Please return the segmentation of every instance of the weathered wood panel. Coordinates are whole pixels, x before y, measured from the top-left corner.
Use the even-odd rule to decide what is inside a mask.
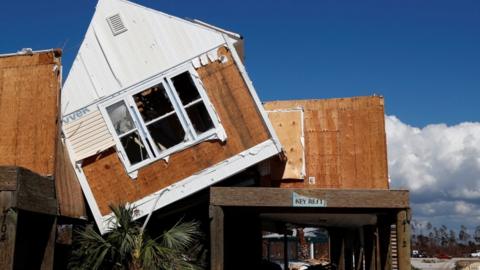
[[[408,208],[409,204],[409,194],[406,190],[354,189],[314,189],[310,188],[300,189],[293,188],[289,189],[273,188],[261,188],[257,187],[253,188],[225,187],[212,187],[210,190],[210,204],[224,206],[248,206],[271,207],[292,207],[292,196],[293,192],[303,196],[325,200],[327,208]]]
[[[55,185],[59,211],[59,215],[75,218],[85,218],[87,215],[85,202],[82,191],[67,151],[65,146],[59,139],[57,142],[55,175]]]
[[[18,168],[14,167],[3,167],[0,171],[0,191],[12,191],[16,190],[17,184],[17,182]]]
[[[83,169],[101,212],[104,216],[110,212],[108,205],[116,203],[131,202],[138,200],[163,188],[233,156],[262,142],[266,141],[270,136],[244,81],[229,52],[222,48],[220,52],[228,57],[228,62],[223,64],[219,62],[211,63],[197,70],[209,97],[227,134],[227,139],[225,143],[214,141],[207,141],[171,155],[168,162],[160,160],[139,170],[137,179],[132,179],[126,174],[124,166],[120,161],[116,152],[112,149],[83,161]]]
[[[303,114],[302,109],[290,110],[286,110],[268,111],[268,116],[283,147],[287,159],[284,165],[271,166],[272,171],[275,170],[279,170],[278,172],[272,173],[272,178],[277,179],[304,179],[304,146],[302,141],[303,139]]]
[[[400,270],[411,269],[410,261],[411,247],[410,221],[410,214],[411,214],[409,209],[405,209],[398,212],[396,218],[397,241],[398,261],[398,265]]]
[[[14,200],[13,191],[0,191],[0,228],[5,228],[5,231],[0,231],[0,269],[13,269],[13,260],[14,256],[16,235],[17,219],[17,212],[11,208],[14,204]]]
[[[384,102],[382,97],[363,97],[317,100],[274,101],[265,103],[266,110],[284,110],[299,107],[304,108],[305,120],[306,176],[303,182],[284,181],[280,187],[294,187],[299,188],[308,186],[319,188],[373,188],[384,189],[388,188],[388,177],[384,115]]]
[[[13,180],[7,180],[10,182],[15,181],[15,189],[10,191],[1,191],[4,192],[11,192],[10,206],[19,209],[39,213],[51,215],[57,215],[57,204],[55,196],[54,180],[50,177],[45,177],[23,168],[15,167],[6,167],[0,166],[0,174],[5,179],[7,175]]]
[[[58,99],[60,84],[60,61],[59,54],[55,52],[45,52],[31,55],[0,57],[0,135],[0,165],[12,165],[27,168],[42,175],[53,175],[55,154],[55,144],[57,125]]]
[[[210,224],[210,244],[211,264],[210,268],[213,270],[223,270],[224,268],[224,216],[223,209],[219,206],[210,206],[209,210]]]

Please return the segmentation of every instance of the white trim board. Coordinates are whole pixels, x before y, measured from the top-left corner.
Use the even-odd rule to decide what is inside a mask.
[[[138,219],[147,215],[153,210],[157,210],[163,207],[188,196],[212,185],[245,169],[258,163],[268,158],[280,153],[274,141],[269,139],[234,156],[182,180],[162,189],[137,201],[131,203],[138,210],[134,220]],[[80,167],[76,167],[76,173],[99,230],[103,234],[107,232],[111,226],[111,221],[112,214],[102,216],[87,180]]]
[[[223,33],[223,36],[228,48],[231,52],[235,63],[240,72],[245,83],[253,99],[257,106],[258,111],[262,118],[273,141],[279,152],[282,152],[282,146],[277,135],[276,134],[274,129],[263,106],[256,92],[252,82],[249,77],[247,72],[237,52],[235,47],[227,35]]]

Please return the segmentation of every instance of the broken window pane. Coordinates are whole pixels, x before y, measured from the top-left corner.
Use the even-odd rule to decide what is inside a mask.
[[[184,141],[185,139],[185,132],[176,114],[172,114],[153,123],[147,126],[149,132],[160,152],[164,150],[174,146]]]
[[[197,133],[202,133],[209,130],[213,128],[214,126],[206,108],[203,102],[199,102],[195,104],[186,108],[187,113],[194,127],[194,128]]]
[[[146,122],[148,122],[161,116],[173,111],[174,110],[169,98],[162,84],[158,84],[133,96],[136,104],[141,115],[143,120]]]
[[[135,131],[121,138],[120,139],[123,147],[127,155],[131,165],[133,165],[142,161],[149,158],[148,153],[138,133],[138,131]]]
[[[123,101],[121,101],[107,107],[107,111],[109,115],[116,132],[119,136],[133,129],[134,128],[134,124],[127,107]]]
[[[174,87],[178,94],[180,98],[183,105],[186,105],[200,98],[199,92],[198,91],[193,81],[189,72],[185,72],[178,75],[176,76],[171,79],[173,83]]]

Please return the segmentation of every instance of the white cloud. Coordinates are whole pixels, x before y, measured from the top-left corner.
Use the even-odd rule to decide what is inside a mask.
[[[434,124],[421,128],[413,127],[404,123],[395,116],[386,116],[386,126],[388,150],[389,170],[392,187],[405,187],[411,190],[411,201],[415,217],[422,219],[429,217],[433,218],[438,222],[444,222],[444,224],[461,223],[471,226],[480,225],[477,218],[480,214],[480,123],[473,123],[467,122],[452,126],[448,126],[444,124]]]

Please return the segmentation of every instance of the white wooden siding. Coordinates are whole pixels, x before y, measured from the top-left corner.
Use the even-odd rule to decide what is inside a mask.
[[[73,154],[75,161],[78,161],[107,149],[115,145],[113,138],[107,127],[107,126],[99,110],[94,110],[79,120],[63,125],[63,132]]]
[[[200,24],[185,20],[123,0],[100,0],[81,46],[63,87],[62,92],[62,116],[64,117],[105,97],[109,96],[170,68],[226,43],[222,32]],[[127,30],[115,36],[108,23],[107,18],[119,13]]]

